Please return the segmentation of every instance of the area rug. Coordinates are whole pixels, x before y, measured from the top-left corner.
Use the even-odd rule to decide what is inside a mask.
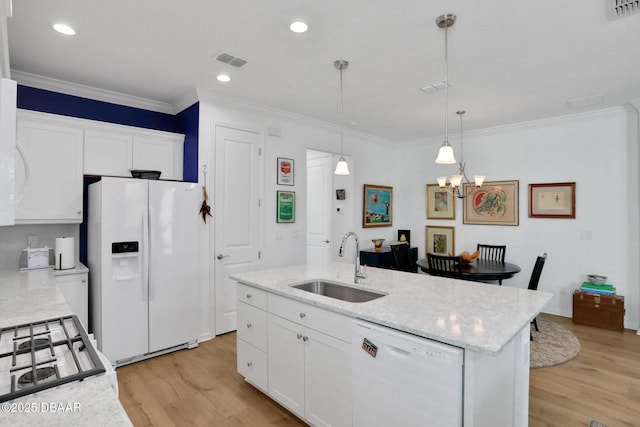
[[[562,364],[576,357],[580,350],[580,343],[573,333],[561,325],[551,320],[540,317],[537,320],[539,331],[536,331],[532,324],[531,328],[533,339],[530,344],[530,368],[539,368]]]

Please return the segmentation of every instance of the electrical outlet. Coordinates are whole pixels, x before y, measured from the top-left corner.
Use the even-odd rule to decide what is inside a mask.
[[[31,248],[36,248],[38,245],[38,240],[37,236],[31,235],[29,236],[28,237],[28,247]]]

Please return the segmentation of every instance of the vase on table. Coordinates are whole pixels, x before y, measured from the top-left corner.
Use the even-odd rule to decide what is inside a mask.
[[[385,240],[386,239],[372,239],[372,241],[374,244],[375,253],[376,252],[382,252],[382,245]]]

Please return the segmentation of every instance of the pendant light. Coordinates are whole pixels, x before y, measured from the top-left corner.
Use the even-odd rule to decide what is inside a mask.
[[[340,99],[341,109],[340,132],[340,157],[336,165],[334,173],[336,175],[349,175],[349,171],[347,162],[344,156],[343,148],[344,142],[343,114],[343,70],[347,69],[349,65],[349,62],[345,60],[335,60],[334,63],[334,67],[340,71]]]
[[[444,28],[445,32],[445,79],[444,83],[445,87],[445,134],[444,141],[439,150],[437,158],[435,161],[438,164],[455,164],[456,162],[452,148],[449,144],[448,139],[448,89],[449,85],[448,78],[448,43],[447,36],[449,27],[453,26],[456,20],[456,15],[451,13],[447,13],[440,16],[435,20],[439,28]]]

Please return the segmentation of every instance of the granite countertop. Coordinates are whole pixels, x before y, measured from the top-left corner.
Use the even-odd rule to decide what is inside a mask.
[[[497,353],[524,327],[537,315],[552,297],[551,293],[496,285],[368,267],[366,271],[367,278],[362,280],[360,285],[354,284],[354,264],[332,262],[325,264],[311,264],[263,270],[231,275],[231,278],[242,283],[352,317],[365,320],[470,350],[493,354]],[[347,285],[381,292],[388,295],[365,303],[351,303],[296,289],[289,286],[313,279],[322,279],[343,283]]]
[[[103,375],[98,375],[32,394],[0,404],[0,425],[8,424],[24,426],[65,426],[69,425],[84,426],[94,425],[107,426],[131,426],[132,424],[110,385]],[[53,283],[53,275],[60,271],[64,274],[74,274],[87,268],[81,265],[74,269],[57,271],[50,268],[44,269],[19,271],[15,270],[0,270],[0,327],[4,327],[64,316],[72,314],[61,292]]]

